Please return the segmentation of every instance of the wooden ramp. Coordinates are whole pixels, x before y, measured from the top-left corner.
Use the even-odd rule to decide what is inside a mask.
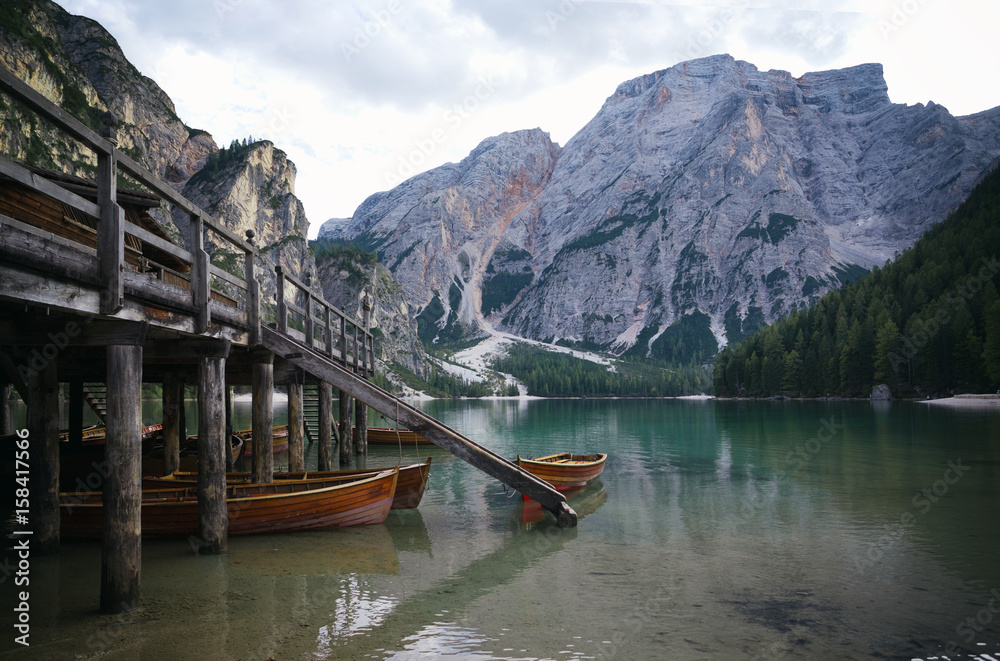
[[[480,470],[533,499],[553,513],[561,526],[576,526],[577,514],[567,503],[565,497],[548,484],[503,458],[392,395],[349,369],[286,335],[265,326],[261,328],[261,342],[268,350],[369,405],[387,418],[418,432],[429,440]]]

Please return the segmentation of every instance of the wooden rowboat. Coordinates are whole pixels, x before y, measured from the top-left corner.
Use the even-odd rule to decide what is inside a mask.
[[[607,455],[603,453],[584,455],[574,455],[570,453],[561,453],[533,459],[526,459],[518,455],[517,462],[518,466],[549,483],[559,491],[586,486],[598,478],[602,473]]]
[[[272,431],[272,451],[276,454],[288,450],[288,440],[289,434],[288,425],[273,426]],[[233,431],[233,436],[240,437],[243,441],[243,450],[240,456],[245,457],[249,457],[253,456],[252,429]]]
[[[106,438],[106,427],[102,425],[98,425],[82,429],[82,446],[104,445]],[[162,424],[158,423],[153,425],[143,427],[141,434],[143,440],[152,440],[162,429]],[[63,430],[59,432],[60,441],[65,442],[69,441],[69,430]]]
[[[228,531],[229,535],[240,535],[310,530],[382,523],[389,514],[399,469],[393,469],[361,476],[347,476],[307,482],[294,481],[256,485],[231,485],[227,487]],[[142,535],[149,537],[185,537],[198,534],[198,503],[195,487],[178,487],[169,489],[147,490],[142,493],[141,509]],[[98,492],[60,493],[61,533],[62,538],[80,538],[99,539],[102,535],[102,494]]]
[[[425,462],[400,467],[391,509],[411,509],[418,506],[422,498],[429,474],[431,459],[429,456]],[[275,472],[273,476],[275,483],[293,481],[310,483],[340,477],[371,475],[377,473],[380,469],[360,469],[358,470],[294,472]],[[193,486],[197,484],[197,472],[177,472],[161,477],[143,476],[142,489],[160,489],[178,486]],[[244,484],[252,481],[252,474],[247,472],[228,472],[226,478],[228,484]]]
[[[406,429],[397,429],[385,427],[368,427],[367,432],[368,443],[375,445],[395,445],[399,444],[410,445],[434,445],[433,443],[422,436],[417,432]]]

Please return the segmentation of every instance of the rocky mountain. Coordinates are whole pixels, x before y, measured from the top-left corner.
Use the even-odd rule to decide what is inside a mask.
[[[102,26],[90,19],[70,14],[54,3],[43,0],[10,0],[0,11],[0,62],[32,87],[96,130],[102,113],[110,109],[118,118],[119,148],[178,189],[203,166],[207,156],[218,149],[208,133],[188,128],[178,117],[172,100],[153,80],[143,75],[128,61],[115,40]],[[3,130],[0,134],[0,150],[14,159],[91,178],[96,170],[96,159],[92,154],[3,97],[0,114]]]
[[[334,246],[324,246],[320,243],[317,247],[316,255],[317,273],[324,298],[355,319],[363,319],[363,298],[367,292],[373,295],[373,304],[370,313],[370,327],[375,338],[376,359],[387,365],[397,364],[419,376],[426,375],[427,362],[425,353],[417,335],[417,330],[402,288],[386,267],[366,254]]]
[[[1000,108],[960,118],[935,103],[911,106],[891,103],[880,64],[794,76],[785,71],[760,71],[751,64],[720,55],[687,62],[621,84],[590,123],[560,149],[539,129],[489,137],[460,163],[441,166],[368,198],[338,232],[375,251],[399,280],[433,341],[492,327],[528,337],[670,357],[694,342],[709,352],[812,300],[908,247],[932,224],[954,209],[1000,156]]]

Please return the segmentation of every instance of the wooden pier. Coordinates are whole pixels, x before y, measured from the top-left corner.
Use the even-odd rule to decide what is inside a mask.
[[[0,89],[95,154],[98,165],[96,183],[0,159],[0,394],[14,386],[27,404],[31,458],[31,520],[34,552],[58,551],[60,454],[58,384],[70,384],[70,448],[80,448],[87,383],[106,383],[106,439],[102,469],[104,503],[101,602],[103,612],[122,612],[138,607],[140,579],[141,383],[163,384],[164,470],[176,470],[184,427],[182,399],[184,385],[198,385],[198,467],[199,536],[194,542],[202,553],[223,553],[227,547],[226,473],[228,448],[225,405],[229,385],[252,385],[254,481],[272,481],[272,395],[275,384],[289,385],[291,427],[289,445],[291,471],[302,467],[302,386],[318,389],[320,470],[332,469],[338,453],[342,462],[366,448],[364,437],[352,438],[352,417],[362,431],[368,406],[420,434],[481,470],[544,504],[562,525],[576,525],[576,515],[560,492],[373,384],[374,348],[367,321],[356,322],[315,294],[308,285],[277,268],[274,325],[264,321],[252,231],[239,237],[116,147],[116,118],[105,112],[100,135],[66,113],[0,65]],[[145,212],[163,202],[189,218],[188,246],[176,245]],[[210,262],[210,244],[244,257],[241,272],[235,274]],[[340,391],[339,448],[333,448],[333,387]],[[119,170],[145,190],[118,190]]]

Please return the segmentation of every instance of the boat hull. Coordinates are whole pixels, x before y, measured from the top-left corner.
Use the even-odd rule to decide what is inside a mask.
[[[417,432],[405,429],[401,429],[397,430],[392,428],[378,427],[368,427],[367,434],[367,440],[370,445],[399,445],[397,444],[410,445],[431,446],[435,445]]]
[[[381,523],[385,521],[392,503],[398,472],[394,469],[367,476],[337,478],[312,482],[289,482],[258,485],[230,485],[227,490],[228,535],[242,535],[312,530]],[[195,486],[144,491],[141,507],[142,536],[147,537],[185,537],[198,534],[198,504]],[[102,535],[102,505],[100,492],[60,494],[61,536],[67,539],[99,539]]]
[[[559,492],[586,486],[598,478],[603,471],[607,454],[602,453],[587,455],[573,455],[568,452],[535,459],[526,459],[518,455],[517,460],[518,466],[552,485]]]
[[[399,467],[398,476],[391,507],[393,509],[411,509],[417,507],[422,499],[429,475],[431,459],[429,456],[426,462]],[[379,469],[357,470],[293,472],[276,472],[273,476],[275,482],[296,481],[313,482],[331,478],[368,475],[376,474]],[[195,486],[197,482],[197,473],[187,472],[179,472],[163,477],[144,477],[142,485],[144,489],[160,489],[178,486]],[[227,476],[227,483],[232,484],[249,483],[252,479],[252,474],[245,472],[229,472]]]

